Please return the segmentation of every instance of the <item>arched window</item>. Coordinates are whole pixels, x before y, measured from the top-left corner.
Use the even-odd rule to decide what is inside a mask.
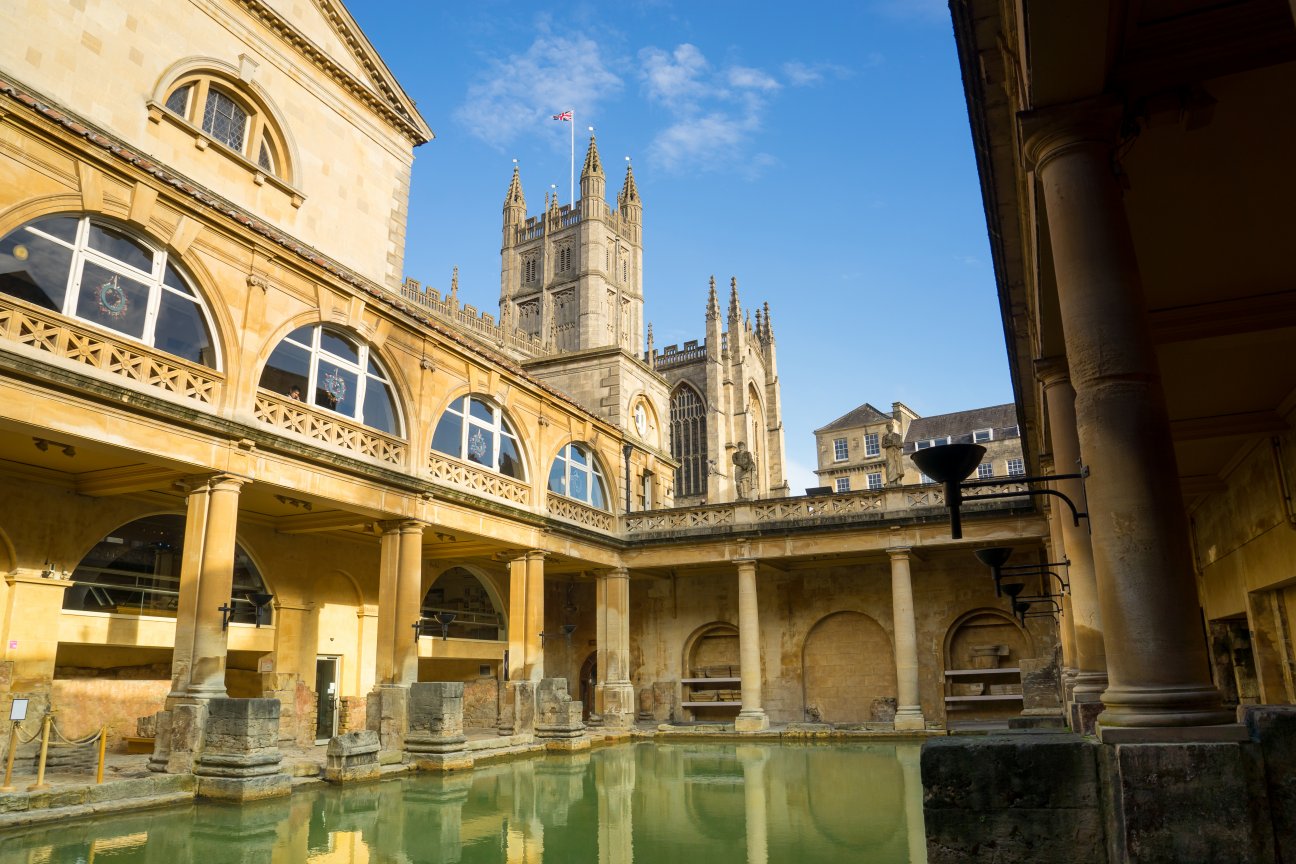
[[[438,613],[453,612],[455,616],[448,628],[448,637],[498,641],[506,636],[503,617],[482,582],[470,571],[461,567],[454,567],[441,574],[430,587],[422,600],[421,615],[424,620],[422,632],[426,634],[441,634],[441,626],[436,617]]]
[[[477,396],[470,395],[455,400],[444,412],[434,432],[432,449],[447,455],[479,464],[491,470],[521,480],[526,478],[517,438],[510,423],[501,408]]]
[[[336,330],[319,325],[307,325],[294,330],[277,346],[267,362],[260,383],[262,388],[333,411],[390,434],[401,436],[401,425],[389,377],[378,362],[370,346]]]
[[[672,394],[670,402],[671,442],[672,456],[681,464],[676,473],[676,496],[683,497],[705,495],[707,486],[706,418],[704,403],[695,390],[687,385],[681,385]]]
[[[68,215],[43,218],[30,222],[0,238],[0,293],[111,330],[176,356],[216,369],[219,364],[209,313],[189,281],[171,261],[168,253],[104,219]]]
[[[71,577],[72,585],[64,594],[63,608],[69,610],[169,617],[176,617],[185,537],[185,516],[168,514],[145,517],[109,532],[78,564]],[[258,594],[267,595],[261,575],[242,547],[236,544],[233,565],[232,622],[256,623],[260,607],[262,624],[270,623],[270,607],[264,603],[258,608]]]
[[[591,452],[581,445],[572,443],[563,447],[555,459],[549,475],[548,490],[600,509],[608,509],[606,486],[602,472]]]
[[[270,118],[269,113],[236,83],[210,74],[192,74],[183,77],[173,84],[164,102],[165,109],[188,124],[200,129],[213,140],[254,164],[263,171],[287,180],[285,152],[282,135]]]

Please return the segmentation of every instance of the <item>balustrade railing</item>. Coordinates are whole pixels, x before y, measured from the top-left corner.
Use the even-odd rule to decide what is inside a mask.
[[[846,493],[748,501],[632,513],[623,517],[625,535],[631,537],[667,532],[704,532],[711,529],[767,529],[776,523],[799,524],[820,522],[875,521],[912,516],[922,511],[944,509],[944,496],[942,486],[928,485]],[[966,502],[964,511],[1003,509],[1015,506],[1011,498],[993,502]],[[1002,486],[992,487],[995,491],[1025,493],[1025,484],[1006,481]]]
[[[615,526],[615,517],[609,512],[592,507],[564,496],[553,493],[547,493],[547,505],[549,514],[560,519],[605,532],[611,532]]]
[[[406,442],[331,414],[314,409],[302,402],[261,390],[256,394],[255,415],[258,420],[276,428],[386,463],[399,466],[405,464]]]
[[[155,352],[146,347],[116,340],[109,334],[98,332],[6,296],[0,296],[0,337],[142,384],[203,404],[212,405],[218,401],[223,376],[213,369]]]
[[[429,451],[428,465],[433,479],[468,491],[490,495],[523,506],[529,506],[531,498],[529,486],[523,482],[491,471],[486,471],[442,454]]]

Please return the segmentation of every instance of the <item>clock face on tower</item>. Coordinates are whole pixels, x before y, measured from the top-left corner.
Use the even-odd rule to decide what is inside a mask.
[[[642,403],[638,403],[635,407],[633,413],[633,420],[635,429],[641,438],[645,438],[647,431],[647,420],[646,409]]]

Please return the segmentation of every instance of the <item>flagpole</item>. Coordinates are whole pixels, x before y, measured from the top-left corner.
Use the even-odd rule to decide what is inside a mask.
[[[571,125],[571,157],[569,179],[569,205],[574,210],[575,201],[574,196],[574,131],[575,127],[574,114],[574,108],[570,112],[572,116],[570,121]]]

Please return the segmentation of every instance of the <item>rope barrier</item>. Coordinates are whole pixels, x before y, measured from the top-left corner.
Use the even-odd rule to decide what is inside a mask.
[[[56,721],[52,724],[52,731],[55,736],[62,741],[63,745],[73,747],[82,746],[96,742],[105,732],[101,729],[81,740],[71,740],[65,737],[58,728]]]

